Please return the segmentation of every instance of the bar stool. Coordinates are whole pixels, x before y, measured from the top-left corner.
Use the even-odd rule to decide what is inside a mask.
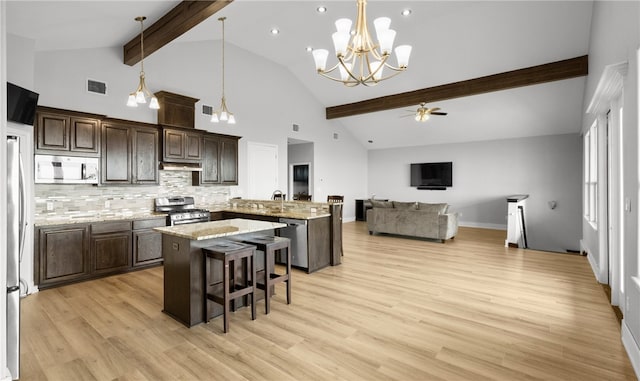
[[[204,303],[205,322],[208,323],[210,319],[209,301],[212,301],[223,306],[224,333],[227,333],[229,329],[229,320],[230,304],[232,300],[248,295],[250,296],[251,308],[251,317],[254,321],[256,317],[255,297],[256,283],[256,271],[255,254],[256,246],[230,241],[222,240],[202,249],[204,257],[204,290],[205,292]],[[223,266],[222,295],[207,292],[211,278],[210,269],[210,260],[217,260],[221,261]],[[242,282],[239,285],[235,278],[235,268],[234,261],[241,260],[243,269]]]
[[[265,313],[269,315],[270,309],[270,299],[273,293],[272,288],[276,283],[286,282],[286,292],[287,304],[291,304],[291,259],[290,240],[289,238],[274,236],[254,236],[250,237],[243,237],[242,242],[248,244],[255,245],[257,250],[264,252],[264,260],[265,266],[264,275],[261,280],[263,284],[258,283],[257,288],[265,290]],[[286,250],[286,273],[282,274],[276,273],[274,268],[275,258],[275,252],[279,250]]]

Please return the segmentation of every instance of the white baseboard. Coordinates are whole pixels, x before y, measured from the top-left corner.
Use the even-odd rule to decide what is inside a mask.
[[[596,279],[599,283],[605,283],[606,281],[607,280],[602,280],[599,275],[600,273],[600,269],[598,264],[591,253],[587,251],[587,257],[588,261],[591,266],[593,272]]]
[[[507,229],[507,225],[498,224],[482,223],[475,222],[459,221],[459,226],[466,227],[482,228],[487,229],[498,230],[502,230],[506,231]]]
[[[355,221],[355,217],[349,217],[347,218],[343,218],[343,223],[349,222],[353,222]]]
[[[636,377],[640,379],[640,347],[632,335],[631,332],[626,324],[626,319],[623,319],[621,323],[621,339],[624,346],[626,350],[633,368],[636,374]]]

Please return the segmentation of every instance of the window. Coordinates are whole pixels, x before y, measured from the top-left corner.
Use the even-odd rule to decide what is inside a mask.
[[[585,217],[593,226],[597,228],[598,190],[598,172],[597,168],[598,162],[598,133],[597,122],[595,122],[586,133],[584,137],[584,178],[585,184],[584,207]]]

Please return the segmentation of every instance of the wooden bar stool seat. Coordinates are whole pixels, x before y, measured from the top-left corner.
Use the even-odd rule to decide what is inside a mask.
[[[291,304],[291,257],[290,240],[289,238],[274,236],[252,236],[242,238],[242,242],[248,244],[255,245],[256,249],[264,253],[264,274],[259,280],[262,282],[257,284],[257,288],[265,291],[265,313],[269,315],[270,309],[270,301],[273,291],[273,285],[284,282],[286,283],[286,292],[287,304]],[[286,271],[283,275],[275,272],[275,252],[281,249],[281,255],[285,250],[286,266]]]
[[[252,321],[256,318],[255,296],[256,284],[256,271],[255,254],[256,246],[232,241],[221,240],[212,245],[202,249],[204,257],[204,287],[205,293],[203,310],[205,314],[204,320],[208,323],[210,319],[210,300],[223,306],[224,333],[227,333],[229,329],[229,321],[230,305],[232,300],[248,295],[250,297]],[[222,262],[223,267],[222,290],[221,294],[211,293],[208,291],[211,280],[211,270],[210,260],[218,260]],[[242,277],[242,282],[238,282],[235,275],[235,261],[242,261],[241,266],[243,270]]]

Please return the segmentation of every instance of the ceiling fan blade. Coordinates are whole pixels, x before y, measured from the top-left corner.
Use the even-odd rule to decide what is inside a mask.
[[[429,114],[434,115],[446,115],[449,113],[445,112],[432,112]]]
[[[436,108],[431,108],[430,107],[429,112],[432,113],[441,109],[438,107],[434,107]]]

